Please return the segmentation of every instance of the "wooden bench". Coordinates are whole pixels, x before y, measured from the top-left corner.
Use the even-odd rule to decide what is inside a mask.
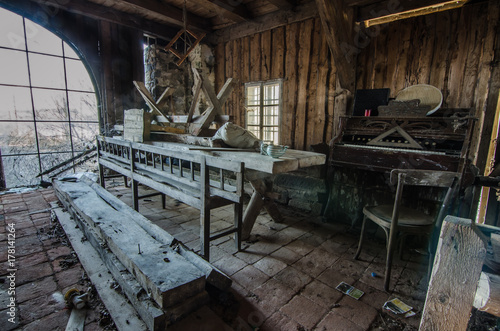
[[[137,212],[139,208],[138,183],[142,184],[187,204],[200,210],[200,229],[201,250],[200,255],[209,261],[209,242],[230,234],[235,233],[236,249],[241,250],[241,235],[242,221],[244,166],[243,162],[221,160],[214,156],[198,154],[162,147],[99,136],[97,138],[100,182],[104,188],[104,166],[131,179],[133,206]],[[210,210],[231,204],[234,204],[234,226],[216,233],[210,234]]]

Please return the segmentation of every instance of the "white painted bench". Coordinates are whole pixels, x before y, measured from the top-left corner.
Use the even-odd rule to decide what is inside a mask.
[[[241,250],[241,230],[242,219],[244,166],[243,162],[222,160],[214,156],[199,154],[140,143],[136,143],[119,139],[99,136],[97,139],[100,182],[104,187],[104,167],[112,170],[132,179],[131,183],[134,209],[138,211],[139,207],[138,184],[140,183],[162,193],[170,196],[200,210],[200,232],[201,248],[200,255],[209,260],[209,242],[235,232],[236,249]],[[210,234],[210,210],[230,204],[234,204],[234,227]]]

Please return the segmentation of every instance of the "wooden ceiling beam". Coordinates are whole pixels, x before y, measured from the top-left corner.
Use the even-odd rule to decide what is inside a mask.
[[[294,7],[297,5],[297,1],[295,0],[267,0],[271,3],[280,9],[289,9]]]
[[[217,30],[206,37],[207,42],[214,44],[225,42],[272,29],[277,27],[282,26],[314,17],[318,17],[318,10],[314,1],[310,1],[293,9],[281,10],[257,17],[254,20],[238,24],[235,24],[223,29]]]
[[[363,6],[372,4],[381,1],[379,0],[344,0],[345,5],[348,6]]]
[[[56,9],[65,11],[88,17],[113,23],[143,31],[154,36],[164,39],[168,41],[176,34],[177,28],[155,22],[105,6],[100,5],[82,0],[67,0],[63,1],[55,0],[21,0],[12,1],[0,0],[1,3],[16,2],[15,6],[30,2],[39,4],[41,12],[45,11],[51,13]]]
[[[120,0],[120,4],[125,4],[144,14],[148,14],[161,15],[165,20],[167,22],[180,27],[184,27],[183,14],[183,10],[168,4],[151,0]],[[187,17],[188,27],[197,30],[204,32],[208,32],[212,29],[205,18],[187,12]]]
[[[198,2],[203,6],[203,2],[208,2],[219,9],[220,14],[225,18],[237,23],[248,21],[254,18],[250,10],[244,3],[240,1],[228,0],[206,0]]]

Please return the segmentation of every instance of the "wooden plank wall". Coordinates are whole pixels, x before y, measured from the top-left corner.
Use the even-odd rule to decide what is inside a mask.
[[[499,82],[492,76],[495,61],[495,50],[499,55],[498,32],[500,19],[498,5],[495,0],[444,12],[395,22],[372,28],[370,35],[374,35],[367,46],[360,51],[357,62],[357,88],[382,88],[387,87],[391,89],[391,97],[395,97],[399,90],[414,84],[428,84],[438,87],[443,94],[443,108],[472,108],[478,119],[471,148],[478,163],[481,163],[481,156],[477,157],[482,132],[491,132],[490,128],[496,105],[487,103],[492,94],[498,95]]]
[[[497,105],[489,104],[489,100],[496,100],[500,83],[493,69],[500,53],[498,32],[500,19],[498,3],[494,0],[454,10],[395,22],[371,28],[368,41],[364,40],[357,58],[357,89],[374,88],[391,88],[391,98],[407,86],[421,83],[434,85],[442,91],[444,98],[443,107],[454,108],[473,108],[479,120],[476,129],[476,139],[489,130],[486,125],[483,129],[482,122],[487,123]],[[232,115],[236,124],[244,126],[244,82],[283,78],[283,101],[281,143],[297,149],[308,149],[311,144],[330,141],[333,133],[333,126],[336,78],[335,67],[321,28],[319,18],[313,18],[219,44],[216,49],[217,66],[216,84],[219,89],[228,77],[237,78],[240,83],[226,105],[226,113]],[[473,149],[478,149],[479,139],[473,142]]]
[[[283,79],[283,105],[281,123],[281,143],[296,149],[309,149],[309,145],[329,141],[332,137],[334,92],[336,75],[326,40],[323,35],[319,18],[315,18],[279,27],[270,30],[218,44],[216,48],[216,87],[220,89],[226,79],[230,77],[238,79],[239,83],[225,105],[225,113],[233,116],[235,124],[245,127],[244,90],[244,83],[249,82]]]

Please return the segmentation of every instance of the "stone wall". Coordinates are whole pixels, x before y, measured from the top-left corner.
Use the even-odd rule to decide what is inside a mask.
[[[279,193],[280,197],[277,201],[282,204],[310,212],[315,215],[321,215],[326,204],[328,192],[326,182],[322,175],[323,171],[323,167],[317,166],[304,169],[300,171],[276,175],[272,183],[273,192]]]
[[[186,60],[179,66],[176,64],[179,59],[170,52],[165,52],[163,47],[155,44],[151,44],[144,50],[145,66],[145,85],[156,101],[167,88],[174,89],[174,93],[159,105],[161,109],[172,115],[180,115],[187,114],[193,99],[195,80],[193,70],[198,69],[203,70],[206,76],[213,82],[214,80],[214,73],[213,68],[215,60],[211,48],[204,44],[200,44],[191,52]],[[208,105],[202,92],[195,116],[204,111]]]

